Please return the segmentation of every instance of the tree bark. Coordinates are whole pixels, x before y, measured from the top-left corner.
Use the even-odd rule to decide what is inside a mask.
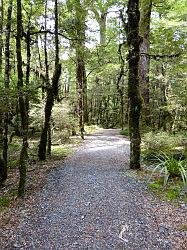
[[[139,25],[140,16],[139,7],[139,0],[128,0],[128,7],[127,12],[128,16],[127,33],[127,41],[129,48],[128,61],[129,65],[128,86],[129,110],[129,123],[130,145],[130,169],[140,169],[140,146],[141,140],[139,124],[141,108],[141,101],[139,85],[139,70],[140,48]]]
[[[7,173],[5,164],[1,154],[2,154],[1,147],[3,147],[3,110],[0,110],[0,183],[2,183],[6,180],[7,176]],[[2,75],[2,65],[3,41],[3,21],[4,17],[3,4],[3,0],[1,0],[0,5],[0,78]]]
[[[102,8],[100,5],[96,8],[94,5],[92,8],[93,13],[94,11],[95,17],[99,25],[100,39],[100,45],[105,45],[106,41],[106,28],[107,24],[106,26],[107,17],[108,7],[103,4]]]
[[[84,139],[84,122],[87,122],[88,120],[87,98],[87,82],[85,66],[85,23],[86,13],[82,6],[80,1],[78,1],[76,5],[76,15],[77,27],[76,25],[77,40],[75,45],[76,51],[76,77],[77,85],[76,83],[77,88],[78,102],[78,109],[79,123],[79,127],[81,135],[81,138]]]
[[[28,116],[26,107],[25,98],[23,87],[23,80],[22,59],[22,49],[21,45],[22,31],[22,9],[21,0],[17,0],[17,27],[16,44],[17,64],[18,79],[17,86],[18,91],[19,107],[21,119],[22,135],[22,147],[20,155],[19,168],[20,175],[18,191],[18,196],[23,196],[25,193],[26,176],[27,168],[27,152],[28,144],[27,140],[28,126]]]
[[[5,111],[4,116],[4,123],[3,142],[3,155],[5,171],[6,175],[5,175],[7,178],[7,168],[8,150],[8,131],[9,113],[9,93],[10,75],[10,39],[11,25],[12,7],[13,2],[14,1],[10,0],[8,9],[7,14],[6,32],[5,47],[5,78],[4,82],[5,88],[6,97],[5,95],[7,107],[6,113]]]
[[[0,76],[2,73],[2,63],[3,57],[2,59],[3,51],[3,29],[4,13],[4,1],[2,0],[0,0]]]
[[[44,46],[45,64],[45,82],[46,88],[50,88],[49,70],[48,56],[47,45],[47,33],[45,33],[44,40]],[[50,121],[49,124],[47,134],[47,152],[46,150],[47,155],[51,156],[51,130]],[[45,30],[47,30],[47,16],[48,0],[46,0],[45,3]],[[58,23],[57,19],[58,17],[56,11],[58,11],[58,9],[56,7],[56,1],[55,3],[55,8],[54,13],[55,11],[55,32],[58,27]],[[55,45],[56,43],[56,39],[58,39],[58,36],[55,35]],[[56,60],[58,60],[55,58],[55,68],[56,66]],[[45,92],[45,90],[43,93],[43,97]],[[56,54],[55,52],[55,57],[56,57],[57,52]],[[58,52],[58,47],[57,50]],[[58,40],[57,41],[58,43]]]
[[[52,106],[53,108],[55,98],[56,88],[58,88],[58,84],[61,73],[61,64],[58,64],[56,67],[53,77],[52,82],[52,87],[48,88],[47,94],[47,98],[45,108],[45,116],[44,127],[43,127],[40,139],[40,141],[38,153],[39,160],[41,160],[42,161],[46,159],[46,153],[47,139],[47,135],[50,123],[50,119],[52,111]]]
[[[58,86],[61,73],[61,65],[59,62],[59,50],[58,31],[58,4],[57,0],[55,0],[55,10],[54,8],[55,16],[55,70],[53,76],[52,83],[52,87],[48,86],[47,91],[47,98],[45,108],[45,117],[44,126],[41,135],[38,153],[39,160],[45,160],[46,158],[46,153],[47,139],[48,131],[50,128],[50,120],[55,98],[57,98],[58,94]],[[47,77],[48,69],[48,62],[46,59],[46,75]],[[48,152],[50,152],[49,145],[48,146]],[[46,50],[45,54],[48,51]]]
[[[29,112],[29,92],[30,76],[30,71],[31,55],[31,50],[30,46],[31,41],[30,26],[30,20],[29,20],[26,36],[26,49],[27,57],[26,74],[26,95],[25,100],[27,115]]]
[[[122,54],[122,50],[121,52],[122,46],[124,44],[119,44],[119,48],[118,51],[120,63],[121,64],[120,66],[120,70],[119,75],[117,79],[117,90],[119,94],[120,104],[120,122],[121,128],[123,131],[124,127],[124,85],[123,87],[124,83],[123,79],[124,75],[124,64],[125,64]]]
[[[105,45],[106,41],[106,26],[107,12],[102,12],[104,13],[101,13],[99,22],[100,30],[100,45]]]
[[[141,94],[143,98],[142,114],[143,120],[148,127],[151,123],[150,111],[149,94],[149,74],[150,60],[148,54],[149,54],[150,44],[149,33],[150,35],[150,23],[152,4],[152,0],[140,0],[140,35],[142,38],[142,42],[140,45],[140,55],[141,53],[139,64],[140,76],[139,74],[140,82],[140,86]]]

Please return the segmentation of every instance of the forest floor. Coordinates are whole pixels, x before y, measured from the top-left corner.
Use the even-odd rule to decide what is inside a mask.
[[[119,130],[107,129],[99,129],[94,133],[86,137],[83,143],[73,155],[67,158],[63,165],[59,164],[48,173],[45,184],[42,188],[28,197],[17,205],[10,208],[0,215],[0,249],[34,249],[43,250],[54,249],[69,250],[73,249],[88,250],[103,249],[101,250],[120,249],[144,250],[165,249],[172,250],[177,249],[182,250],[187,248],[187,232],[185,227],[187,215],[187,208],[185,205],[176,207],[164,201],[160,201],[148,188],[146,183],[132,176],[128,168],[129,154],[129,141],[123,137],[119,135]]]

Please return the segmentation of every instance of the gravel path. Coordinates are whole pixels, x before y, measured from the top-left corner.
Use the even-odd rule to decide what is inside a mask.
[[[49,173],[46,185],[40,192],[36,194],[35,201],[32,208],[27,204],[20,212],[20,223],[12,234],[8,237],[6,245],[0,245],[0,249],[34,249],[43,250],[53,249],[66,250],[77,249],[84,250],[101,249],[105,250],[116,249],[134,250],[155,249],[187,249],[186,231],[179,229],[181,224],[187,216],[186,207],[177,208],[160,201],[147,191],[145,184],[125,174],[128,170],[129,141],[118,135],[119,130],[100,130],[92,135],[87,136],[83,144],[65,163]]]

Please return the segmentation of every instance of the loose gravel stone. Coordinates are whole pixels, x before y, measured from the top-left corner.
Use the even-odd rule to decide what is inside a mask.
[[[19,216],[20,223],[14,231],[4,232],[0,228],[0,249],[33,249],[46,250],[50,249],[65,250],[71,250],[75,249],[86,250],[99,249],[103,250],[118,249],[133,250],[180,249],[178,250],[187,249],[187,233],[179,228],[182,223],[186,223],[187,213],[186,207],[175,208],[164,202],[159,201],[153,194],[149,193],[145,184],[132,177],[125,174],[128,170],[129,152],[129,141],[118,135],[120,131],[111,129],[107,130],[102,129],[91,135],[87,136],[83,144],[75,154],[67,159],[63,166],[58,167],[49,173],[46,184],[42,190],[36,194],[32,207],[26,203],[25,207],[14,213],[20,212]]]

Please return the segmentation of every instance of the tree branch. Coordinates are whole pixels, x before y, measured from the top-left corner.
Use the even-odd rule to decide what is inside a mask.
[[[175,58],[180,56],[181,54],[182,53],[173,54],[167,55],[169,54],[158,55],[160,54],[156,55],[144,53],[141,53],[141,55],[145,55],[149,57],[150,58],[155,59],[153,60],[158,60],[164,58]]]
[[[40,30],[38,31],[33,32],[29,33],[32,35],[43,34],[48,33],[54,35],[55,35],[55,32],[54,32],[50,30]],[[69,40],[79,40],[76,38],[70,38],[63,34],[58,32],[58,35],[63,37]]]

